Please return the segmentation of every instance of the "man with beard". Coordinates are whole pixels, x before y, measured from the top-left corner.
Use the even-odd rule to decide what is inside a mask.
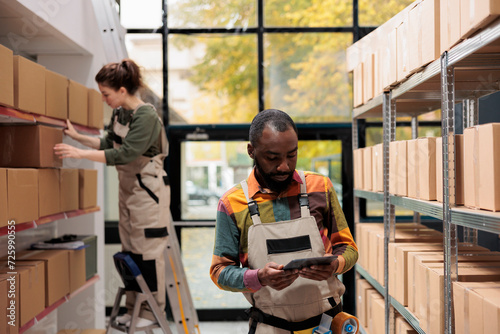
[[[340,299],[345,290],[344,286],[336,277],[353,267],[358,257],[357,247],[351,234],[330,179],[317,173],[296,170],[298,147],[297,129],[292,119],[281,110],[269,109],[261,112],[253,119],[249,133],[250,142],[247,147],[248,154],[254,160],[255,166],[247,180],[243,181],[226,192],[219,202],[218,207],[214,252],[210,272],[211,279],[219,288],[230,291],[242,292],[251,304],[249,333],[270,333],[281,334],[313,329],[319,325],[324,313],[333,318],[341,309]],[[331,257],[331,264],[313,265],[297,269],[285,270],[283,266],[295,258]]]

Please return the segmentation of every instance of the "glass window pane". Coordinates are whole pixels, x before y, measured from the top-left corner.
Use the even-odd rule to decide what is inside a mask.
[[[140,67],[145,87],[141,92],[141,98],[146,102],[152,103],[156,107],[158,112],[161,112],[161,103],[163,96],[163,83],[162,60],[162,34],[126,34],[125,38],[125,42],[127,49],[129,58],[133,59]]]
[[[411,4],[415,0],[359,0],[358,4],[359,26],[378,26],[389,20],[392,17],[402,10],[407,6]]]
[[[199,142],[187,141],[182,144],[181,149],[182,158],[181,165],[181,209],[181,220],[215,220],[216,216],[217,202],[221,195],[236,183],[240,182],[248,176],[253,166],[253,162],[247,154],[247,142],[239,142],[235,141],[225,142]]]
[[[128,29],[137,28],[153,29],[162,27],[162,0],[149,0],[145,1],[129,0],[120,0],[120,20],[123,27]]]
[[[268,0],[264,2],[264,12],[265,26],[270,27],[337,27],[350,26],[353,22],[352,18],[353,4],[353,0],[311,0],[307,1],[287,0]]]
[[[256,37],[247,35],[200,35],[196,36],[170,35],[169,40],[168,59],[170,120],[171,124],[180,124],[184,123],[195,124],[234,123],[249,123],[258,110],[257,57]]]
[[[237,1],[225,0],[211,1],[213,0],[167,0],[168,20],[167,24],[169,28],[241,28],[243,29],[256,26],[256,0],[241,0]]]
[[[188,227],[181,228],[181,246],[182,260],[194,306],[196,310],[211,309],[246,309],[251,306],[242,293],[237,293],[220,289],[213,283],[208,275],[212,258],[214,244],[215,228],[211,227],[196,228]]]
[[[289,113],[296,122],[320,122],[351,121],[352,101],[352,91],[348,74],[345,69],[345,50],[352,41],[352,35],[345,33],[300,33],[298,34],[269,34],[265,36],[265,107],[281,109]]]

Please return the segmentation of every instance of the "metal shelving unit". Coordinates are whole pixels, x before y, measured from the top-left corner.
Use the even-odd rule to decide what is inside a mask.
[[[445,291],[444,312],[445,333],[450,334],[454,333],[454,325],[452,299],[452,282],[457,280],[458,269],[457,258],[457,225],[464,226],[468,242],[477,243],[477,230],[500,234],[500,213],[458,207],[453,203],[455,187],[454,135],[456,131],[455,102],[464,102],[463,123],[464,128],[478,124],[478,98],[500,90],[500,19],[474,36],[457,45],[424,68],[390,90],[353,110],[353,149],[358,148],[357,133],[357,120],[372,117],[383,117],[384,193],[354,190],[355,204],[362,198],[384,202],[384,287],[374,280],[364,269],[357,265],[356,271],[370,282],[386,299],[385,334],[394,333],[394,309],[401,313],[418,333],[426,333],[419,327],[418,320],[409,311],[388,294],[388,243],[394,240],[395,230],[394,207],[399,206],[412,210],[418,214],[434,217],[443,221],[443,235],[445,275],[443,290]],[[418,138],[418,115],[441,108],[443,155],[443,203],[419,200],[388,194],[388,171],[389,143],[394,140],[396,116],[412,116],[412,138]],[[355,212],[355,217],[359,218],[359,212]],[[354,210],[360,210],[357,204]]]

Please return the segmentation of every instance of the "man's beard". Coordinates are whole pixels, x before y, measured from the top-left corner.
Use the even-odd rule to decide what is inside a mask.
[[[255,164],[256,168],[266,184],[264,185],[274,192],[279,194],[283,191],[288,188],[292,180],[294,171],[287,173],[265,173],[262,168],[257,159],[254,159]],[[271,178],[276,175],[288,175],[287,179],[283,181],[277,181]]]

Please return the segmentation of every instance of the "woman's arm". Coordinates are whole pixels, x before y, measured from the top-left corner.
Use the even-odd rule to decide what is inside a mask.
[[[104,151],[100,150],[83,150],[67,144],[59,143],[54,146],[55,154],[59,156],[62,159],[67,158],[86,159],[97,162],[106,163],[106,159],[105,156]]]
[[[97,137],[93,137],[81,134],[76,131],[74,127],[69,120],[66,120],[67,124],[67,129],[64,129],[64,134],[67,135],[73,139],[86,146],[95,149],[99,149],[100,145],[100,138]]]

